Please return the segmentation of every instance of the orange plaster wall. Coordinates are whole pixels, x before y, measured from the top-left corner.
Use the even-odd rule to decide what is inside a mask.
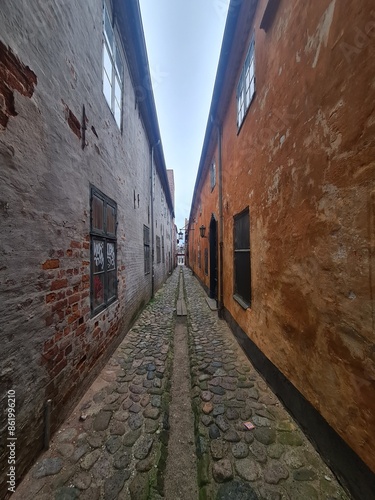
[[[201,181],[201,189],[199,193],[199,197],[195,205],[194,216],[195,222],[193,226],[194,230],[189,233],[189,242],[190,248],[194,248],[196,254],[194,262],[190,252],[190,264],[195,273],[203,284],[209,289],[210,283],[209,274],[205,275],[204,262],[204,250],[207,249],[209,253],[209,227],[212,215],[213,213],[216,220],[219,220],[218,182],[219,171],[218,167],[218,151],[216,145],[214,152],[208,156],[206,173]],[[215,161],[216,169],[216,186],[211,190],[210,175],[210,166]],[[206,227],[206,238],[200,238],[199,227],[203,225]],[[199,248],[201,252],[201,268],[198,264],[198,252]]]
[[[319,0],[308,2],[282,0],[271,28],[267,33],[258,28],[266,2],[259,1],[255,22],[256,94],[239,134],[236,125],[236,93],[234,88],[223,124],[223,137],[224,305],[240,326],[265,354],[314,406],[375,473],[375,389],[374,275],[375,263],[375,10],[372,0],[351,1]],[[250,207],[250,226],[252,285],[252,309],[244,310],[233,298],[233,216],[246,207]],[[204,217],[208,223],[213,204],[205,183],[201,196]],[[248,45],[239,47],[245,57]]]

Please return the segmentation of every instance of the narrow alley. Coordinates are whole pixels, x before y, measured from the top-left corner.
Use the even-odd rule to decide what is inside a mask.
[[[31,469],[12,497],[16,500],[121,499],[144,500],[148,498],[169,500],[202,498],[223,500],[234,499],[350,499],[297,425],[248,360],[226,324],[208,306],[205,293],[191,271],[184,267],[178,267],[144,310],[98,377],[52,439],[49,448]],[[176,302],[182,298],[186,305],[187,317],[176,316]],[[187,400],[176,400],[184,391],[184,385],[188,388]],[[188,350],[181,347],[187,340]],[[176,355],[179,369],[176,373]]]

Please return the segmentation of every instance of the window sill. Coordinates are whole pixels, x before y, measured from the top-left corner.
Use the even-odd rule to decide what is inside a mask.
[[[96,318],[105,312],[106,312],[115,304],[119,302],[118,297],[117,297],[113,299],[108,303],[108,304],[95,311],[94,310],[91,314],[91,318],[89,319],[94,319]]]
[[[234,296],[233,294],[233,298],[242,308],[246,310],[250,308],[250,304],[246,303],[241,297],[235,294]]]

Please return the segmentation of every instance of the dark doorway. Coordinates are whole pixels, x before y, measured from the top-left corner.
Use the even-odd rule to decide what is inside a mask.
[[[209,241],[210,263],[210,298],[217,299],[217,253],[218,255],[217,248],[217,222],[212,214],[210,223],[209,232]]]

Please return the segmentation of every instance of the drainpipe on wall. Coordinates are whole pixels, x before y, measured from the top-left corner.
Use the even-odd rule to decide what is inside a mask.
[[[218,150],[219,188],[219,293],[218,310],[218,314],[219,318],[223,318],[224,314],[223,293],[223,250],[224,246],[223,239],[223,197],[222,174],[222,127],[218,122],[217,126],[218,134]]]
[[[155,281],[154,272],[154,213],[154,166],[153,168],[154,162],[154,148],[160,144],[160,138],[155,144],[151,146],[151,160],[150,173],[151,195],[151,253],[151,298],[154,298]]]

